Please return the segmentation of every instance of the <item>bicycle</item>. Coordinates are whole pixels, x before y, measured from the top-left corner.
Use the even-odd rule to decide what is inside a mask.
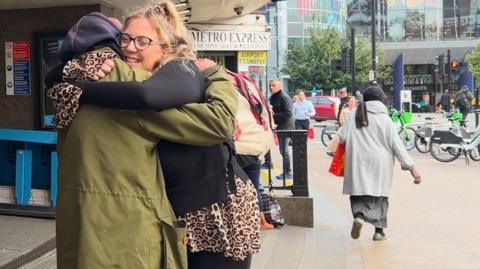
[[[326,126],[322,129],[321,136],[321,140],[322,144],[327,148],[330,143],[330,142],[336,134],[337,133],[339,128],[339,125],[336,121],[335,124],[332,126]]]
[[[411,121],[412,115],[412,113],[403,111],[399,111],[394,108],[390,110],[390,116],[392,120],[397,126],[398,130],[398,134],[408,152],[414,148],[415,148],[415,140],[416,136],[415,133],[415,129],[406,125]]]
[[[480,125],[473,132],[469,132],[465,127],[459,126],[448,130],[435,130],[431,138],[429,150],[432,157],[441,162],[450,162],[456,160],[463,153],[465,157],[466,164],[469,164],[469,158],[475,161],[480,161]],[[480,114],[480,108],[472,111],[474,114]]]
[[[444,113],[444,115],[451,123],[437,124],[433,123],[433,117],[425,117],[425,122],[420,124],[412,124],[409,126],[417,125],[417,129],[415,131],[416,138],[415,139],[415,148],[421,153],[429,153],[429,145],[432,134],[433,136],[433,131],[439,128],[446,127],[449,129],[453,126],[460,126],[460,121],[462,118],[462,114],[459,112],[448,113]]]

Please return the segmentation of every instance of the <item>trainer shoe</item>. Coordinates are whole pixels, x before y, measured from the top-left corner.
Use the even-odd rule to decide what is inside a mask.
[[[373,237],[373,240],[376,241],[382,241],[386,239],[386,237],[385,233],[382,233],[376,232]]]
[[[351,232],[351,237],[354,239],[358,239],[360,236],[361,231],[363,224],[363,219],[359,218],[355,218],[352,225]]]

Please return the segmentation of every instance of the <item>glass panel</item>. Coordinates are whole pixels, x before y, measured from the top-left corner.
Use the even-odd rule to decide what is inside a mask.
[[[291,36],[302,36],[304,35],[303,28],[303,24],[299,23],[288,23],[288,29],[287,27],[288,35]]]
[[[328,99],[322,98],[318,98],[318,100],[317,104],[321,104],[323,105],[330,104],[330,101],[326,100]]]
[[[293,1],[291,0],[286,2],[288,3],[287,4],[288,8],[296,8],[297,2],[298,0]]]
[[[441,20],[441,10],[439,9],[426,9],[425,12],[425,40],[439,40],[440,36]]]
[[[413,41],[424,40],[424,36],[425,16],[423,10],[417,9],[407,9],[407,11],[406,15],[408,19],[406,22],[405,32],[406,32],[405,36],[406,40]],[[408,0],[411,1],[413,0]]]
[[[299,37],[289,37],[288,40],[288,48],[290,49],[292,44],[298,44],[303,45],[303,38]]]
[[[294,9],[288,9],[287,14],[287,18],[288,22],[301,22],[303,21],[303,17],[299,16],[298,15],[296,10]]]
[[[475,36],[475,19],[476,19],[474,14],[470,14],[470,8],[463,8],[465,9],[460,9],[458,10],[460,15],[459,20],[460,18],[459,25],[459,35],[461,39],[473,39]]]
[[[443,10],[443,19],[442,34],[442,38],[445,40],[454,40],[458,39],[458,20],[455,19],[457,10],[452,8],[447,8]]]
[[[388,10],[387,17],[387,30],[388,28],[387,39],[389,41],[403,41],[405,37],[405,29],[404,27],[406,15],[406,10],[402,9],[398,10]]]

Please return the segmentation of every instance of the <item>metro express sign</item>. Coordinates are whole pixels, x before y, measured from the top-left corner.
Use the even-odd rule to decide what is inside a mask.
[[[193,40],[193,46],[196,50],[201,51],[247,51],[251,50],[256,51],[269,51],[271,46],[270,37],[270,33],[266,32],[245,32],[223,31],[189,31],[190,34]]]

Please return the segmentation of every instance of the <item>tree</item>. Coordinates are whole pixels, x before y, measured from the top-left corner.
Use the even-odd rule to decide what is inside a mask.
[[[468,64],[468,68],[470,72],[472,72],[477,79],[480,78],[480,45],[474,49],[474,50],[467,54],[465,59]]]
[[[281,70],[282,73],[290,76],[290,80],[295,88],[310,89],[314,86],[327,92],[333,89],[337,89],[351,85],[351,75],[343,71],[332,72],[331,65],[331,61],[340,58],[342,47],[347,47],[349,40],[342,38],[336,30],[331,28],[323,29],[318,26],[314,26],[310,31],[310,42],[305,45],[297,43],[289,44],[289,50],[285,58],[286,64]],[[365,87],[371,83],[368,80],[368,73],[371,67],[371,44],[368,38],[361,38],[356,41],[355,57],[356,59],[357,87]],[[377,70],[377,78],[381,80],[391,75],[391,68],[379,63]],[[377,54],[382,64],[383,53],[377,48]]]

